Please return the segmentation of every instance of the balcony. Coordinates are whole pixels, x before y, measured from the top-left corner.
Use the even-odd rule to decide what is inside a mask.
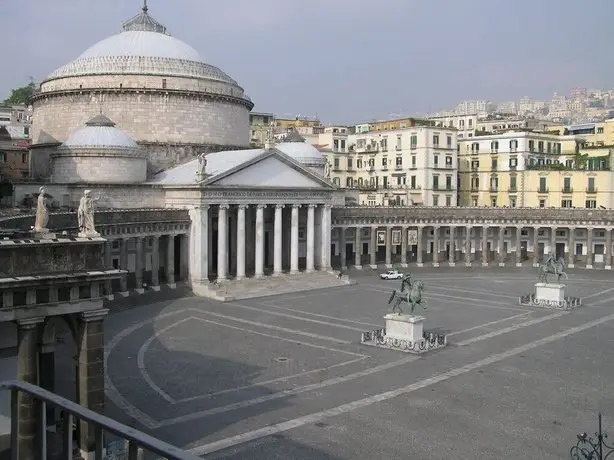
[[[402,164],[399,164],[395,165],[395,170],[402,170],[403,168]]]
[[[545,194],[549,193],[549,189],[546,187],[539,187],[538,189],[538,193],[541,194]]]
[[[10,435],[11,451],[11,459],[30,458],[48,458],[49,448],[48,437],[61,436],[62,444],[62,458],[77,458],[73,455],[79,451],[73,436],[74,424],[80,422],[81,434],[83,439],[83,430],[92,434],[94,452],[91,458],[103,459],[105,433],[113,435],[127,441],[127,451],[123,454],[130,460],[138,458],[140,453],[144,451],[172,460],[200,460],[199,458],[146,434],[129,427],[39,387],[23,381],[10,381],[0,383],[0,390],[11,391],[11,431]],[[54,408],[61,412],[61,427],[58,434],[47,432],[47,408]]]
[[[573,192],[573,188],[571,187],[563,187],[562,189],[562,193],[565,194],[572,194]]]
[[[594,194],[597,193],[597,188],[593,187],[587,187],[586,192],[586,193],[590,194]]]
[[[489,189],[490,192],[493,193],[497,193],[498,191],[498,187],[494,186],[491,186]]]
[[[395,148],[396,151],[400,151],[402,150],[402,146],[397,145]]]
[[[517,187],[515,186],[510,186],[508,189],[508,193],[517,193],[518,191]]]

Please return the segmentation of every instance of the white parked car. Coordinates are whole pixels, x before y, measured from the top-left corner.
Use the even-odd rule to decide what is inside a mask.
[[[384,273],[380,274],[380,278],[386,280],[391,280],[402,279],[404,275],[396,270],[391,270]]]

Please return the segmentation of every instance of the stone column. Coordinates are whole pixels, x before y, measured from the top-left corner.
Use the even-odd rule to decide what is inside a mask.
[[[17,379],[38,386],[38,341],[44,318],[34,318],[32,319],[17,321],[18,331]],[[34,398],[21,392],[18,398],[18,415],[19,419],[18,434],[18,441],[19,459],[33,459],[38,458],[36,436],[38,424],[38,415],[36,411],[36,404]]]
[[[175,279],[175,247],[174,234],[167,235],[166,260],[165,273],[168,286],[172,289],[176,288]]]
[[[391,269],[392,267],[391,255],[392,247],[392,240],[391,233],[392,235],[392,230],[391,226],[386,228],[385,239],[385,264],[386,268]]]
[[[569,240],[568,245],[569,243],[568,258],[568,262],[567,266],[570,268],[574,268],[575,266],[575,250],[576,252],[575,243],[575,228],[570,226],[569,231]]]
[[[209,264],[209,211],[209,205],[195,207],[190,213],[192,223],[190,231],[189,246],[190,244],[189,252],[187,256],[189,261],[189,274],[193,289],[198,289],[198,285],[208,284]]]
[[[218,249],[217,260],[217,280],[222,281],[227,279],[227,260],[228,262],[227,245],[228,231],[227,227],[228,221],[228,214],[229,204],[220,204],[218,212],[218,244],[217,251]]]
[[[467,267],[471,267],[472,263],[471,252],[471,233],[472,229],[470,226],[466,226],[468,227],[465,227],[465,264]]]
[[[455,241],[456,229],[454,226],[450,226],[449,229],[450,234],[449,237],[449,256],[448,258],[449,266],[454,267],[455,265]]]
[[[435,267],[439,267],[440,257],[440,229],[439,225],[434,227],[433,236],[433,266]]]
[[[123,270],[128,270],[128,260],[127,247],[128,239],[122,238],[120,241],[120,259],[119,268]],[[128,282],[127,273],[120,278],[120,295],[124,296],[128,296]]]
[[[533,230],[533,266],[538,268],[540,260],[539,247],[539,227],[534,227]]]
[[[515,231],[516,233],[516,263],[516,267],[522,267],[522,256],[521,241],[522,227],[516,227]]]
[[[340,259],[340,270],[342,271],[347,270],[347,261],[346,240],[345,236],[346,232],[346,228],[340,226],[339,231],[339,237]]]
[[[416,247],[417,252],[416,257],[417,255],[417,266],[419,267],[423,267],[423,232],[424,228],[422,226],[418,226],[417,229],[417,249]]]
[[[370,255],[370,267],[373,269],[377,269],[377,252],[378,248],[377,239],[377,227],[371,227],[371,238],[369,251]]]
[[[104,365],[104,328],[103,324],[104,318],[108,312],[108,308],[81,313],[78,322],[77,344],[78,352],[78,378],[77,403],[99,414],[104,414],[105,388]],[[83,421],[79,421],[79,445],[83,458],[90,458],[87,454],[95,451],[95,429],[93,425]]]
[[[587,228],[587,249],[586,268],[588,269],[592,269],[593,267],[593,228]]]
[[[549,244],[551,253],[556,256],[556,234],[557,228],[553,226],[550,230],[550,242]]]
[[[245,247],[246,226],[245,219],[245,214],[247,205],[242,204],[238,206],[237,215],[237,264],[236,279],[239,280],[244,279],[246,271],[245,256],[246,252]]]
[[[505,227],[503,226],[499,228],[498,239],[498,250],[499,266],[504,268],[505,264],[505,259],[506,257],[504,240],[505,236]]]
[[[112,257],[112,251],[113,241],[107,240],[104,247],[104,260],[105,270],[113,270]],[[113,300],[113,295],[112,280],[107,280],[104,284],[105,288],[105,292],[103,293],[108,300]]]
[[[260,278],[264,276],[264,239],[265,235],[264,226],[264,210],[267,206],[263,204],[258,204],[256,210],[256,226],[255,249],[255,277]]]
[[[354,268],[361,270],[362,268],[362,237],[361,239],[362,231],[362,227],[355,227],[355,240],[354,244],[355,248],[354,261]]]
[[[306,249],[306,272],[309,273],[313,272],[315,268],[314,264],[315,258],[315,204],[309,204],[307,208],[307,231],[306,238],[307,236]]]
[[[605,256],[605,269],[612,270],[612,229],[606,228],[605,230],[606,234],[605,253],[604,258]]]
[[[152,273],[152,279],[151,286],[152,290],[156,291],[160,291],[159,280],[160,259],[159,256],[159,235],[155,235],[151,237],[152,239],[152,265],[151,269]]]
[[[331,222],[330,205],[323,205],[321,209],[321,238],[322,242],[321,253],[322,265],[321,270],[327,271],[330,270],[330,241],[332,229]]]
[[[402,227],[401,232],[402,232],[401,237],[401,267],[406,268],[408,267],[407,259],[408,243],[408,227]]]
[[[282,216],[282,212],[284,205],[280,204],[276,204],[274,211],[274,271],[273,275],[278,276],[283,273],[282,260],[282,244],[283,234],[282,229],[283,223]]]
[[[300,205],[293,204],[291,211],[291,260],[290,273],[294,274],[298,273],[299,269],[299,238],[298,240],[299,232],[299,211]]]
[[[488,264],[488,226],[483,226],[482,229],[482,233],[481,238],[482,236],[481,250],[482,266],[487,268]]]
[[[144,293],[143,282],[144,260],[144,253],[143,242],[145,240],[141,237],[134,237],[136,250],[135,257],[135,287],[136,292],[140,294]]]

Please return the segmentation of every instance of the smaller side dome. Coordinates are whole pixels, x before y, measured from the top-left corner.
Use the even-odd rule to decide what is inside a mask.
[[[115,123],[101,113],[88,121],[84,127],[77,130],[54,152],[50,155],[52,163],[52,181],[56,183],[137,183],[146,181],[147,163],[146,155],[132,138],[122,131],[115,127]]]
[[[275,145],[276,149],[289,156],[306,167],[321,175],[324,175],[324,168],[326,160],[322,153],[314,146],[306,142],[304,138],[300,134],[295,131],[291,131],[286,135],[281,143]]]

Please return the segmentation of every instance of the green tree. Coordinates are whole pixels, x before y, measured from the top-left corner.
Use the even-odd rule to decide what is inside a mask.
[[[34,94],[36,90],[36,85],[32,80],[28,85],[21,87],[16,88],[11,90],[11,95],[2,102],[5,104],[12,105],[25,104]]]

